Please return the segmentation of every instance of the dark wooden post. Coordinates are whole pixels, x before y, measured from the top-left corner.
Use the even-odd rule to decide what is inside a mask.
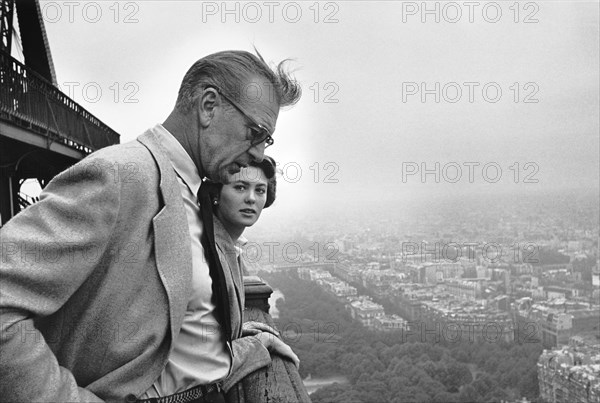
[[[227,402],[254,403],[286,403],[291,402],[310,403],[310,399],[296,367],[292,362],[273,353],[271,364],[252,373],[242,380],[238,386],[231,389],[227,395]],[[275,327],[275,323],[269,313],[268,299],[272,293],[272,288],[258,277],[254,276],[244,277],[244,283],[246,304],[244,314],[244,321],[257,321]]]

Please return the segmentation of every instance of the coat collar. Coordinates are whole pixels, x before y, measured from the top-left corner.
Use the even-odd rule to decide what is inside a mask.
[[[158,167],[160,179],[159,186],[163,207],[153,219],[155,256],[157,269],[168,298],[171,324],[170,328],[172,341],[176,339],[182,324],[191,291],[192,277],[192,258],[188,224],[181,194],[175,172],[168,158],[167,153],[152,130],[148,130],[142,135],[138,137],[138,141],[144,145],[152,155]]]
[[[158,124],[150,130],[155,134],[155,137],[166,152],[170,163],[180,177],[188,187],[192,193],[192,194],[197,195],[201,184],[201,179],[196,166],[190,155],[185,150],[179,141],[161,124]]]

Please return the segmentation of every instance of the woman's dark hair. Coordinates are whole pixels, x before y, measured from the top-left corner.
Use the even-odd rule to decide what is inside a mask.
[[[266,200],[264,208],[267,208],[271,206],[275,200],[276,196],[276,163],[273,158],[265,155],[262,161],[260,162],[251,161],[248,165],[261,169],[267,179],[267,183]],[[212,200],[218,200],[223,186],[223,183],[209,183],[209,193]]]

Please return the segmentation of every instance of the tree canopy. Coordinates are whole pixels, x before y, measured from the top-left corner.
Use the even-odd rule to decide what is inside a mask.
[[[438,343],[404,341],[399,332],[374,331],[363,327],[360,323],[353,321],[342,300],[322,290],[317,284],[302,280],[292,274],[278,273],[260,273],[272,286],[281,290],[286,299],[276,301],[279,312],[278,327],[283,333],[283,338],[294,350],[301,360],[300,373],[303,378],[310,374],[314,377],[342,375],[350,381],[347,385],[334,384],[321,388],[311,395],[312,402],[417,402],[422,401],[445,402],[494,402],[502,400],[516,400],[523,397],[535,401],[539,395],[536,364],[543,347],[538,343],[529,344],[472,342],[446,343],[442,340]]]

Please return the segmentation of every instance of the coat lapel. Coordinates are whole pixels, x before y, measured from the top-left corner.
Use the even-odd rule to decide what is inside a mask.
[[[243,300],[244,296],[243,285],[241,270],[238,263],[236,250],[233,241],[217,217],[213,215],[215,241],[220,253],[220,258],[224,272],[229,294],[229,305],[231,320],[232,338],[238,338],[241,331],[241,324],[243,308]]]
[[[158,272],[168,297],[172,342],[176,339],[182,324],[191,291],[192,275],[192,263],[188,224],[178,183],[173,169],[165,151],[152,131],[149,130],[137,138],[152,154],[158,166],[160,174],[160,190],[164,206],[161,210],[153,219],[155,257]]]

